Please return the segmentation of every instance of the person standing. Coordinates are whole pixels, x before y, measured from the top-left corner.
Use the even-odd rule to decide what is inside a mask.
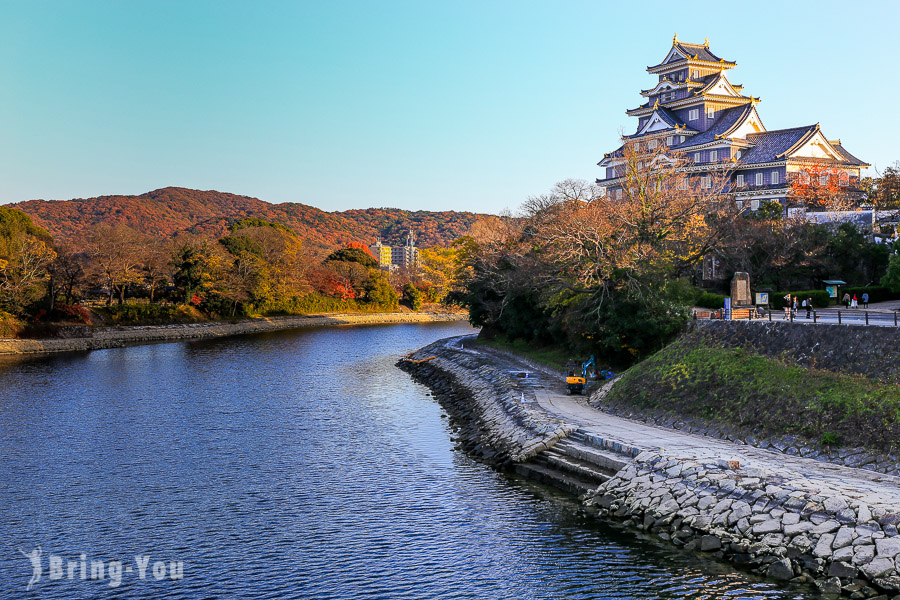
[[[806,317],[808,320],[811,316],[812,304],[812,298],[806,298],[808,299],[804,300],[804,304],[806,308]]]
[[[856,294],[854,294],[851,301],[851,308],[858,308],[858,299]]]
[[[784,306],[784,315],[783,320],[788,320],[790,316],[792,308],[792,298],[791,294],[787,294],[784,298],[785,303]]]
[[[792,318],[796,316],[798,308],[798,297],[794,295],[791,308],[791,314]]]
[[[868,292],[863,292],[862,297],[863,307],[867,309],[868,307],[869,297]]]
[[[850,307],[851,299],[849,293],[845,293],[842,299],[842,303],[848,308]]]

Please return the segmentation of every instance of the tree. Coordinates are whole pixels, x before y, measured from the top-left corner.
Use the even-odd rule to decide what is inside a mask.
[[[0,308],[20,316],[27,305],[37,300],[43,295],[48,278],[48,268],[56,255],[51,246],[52,240],[47,232],[33,224],[30,217],[23,212],[0,205]]]
[[[402,290],[402,301],[414,311],[418,311],[422,306],[423,301],[421,292],[411,283],[407,283]]]
[[[789,174],[790,187],[789,192],[789,197],[792,202],[812,210],[825,211],[841,211],[852,210],[858,207],[859,193],[849,188],[849,177],[844,171],[830,166],[820,161],[816,161],[796,172]]]
[[[85,273],[84,264],[87,258],[83,253],[76,250],[74,246],[67,242],[59,242],[55,245],[56,257],[49,267],[53,289],[51,293],[51,309],[54,302],[56,293],[61,293],[65,304],[71,304],[81,293],[79,288],[84,281]]]
[[[99,223],[85,233],[85,248],[96,270],[95,274],[107,288],[107,305],[111,304],[113,295],[117,293],[119,306],[124,303],[127,286],[138,283],[142,280],[141,259],[148,240],[138,232],[124,225],[111,226]]]
[[[172,260],[174,268],[173,283],[181,291],[186,304],[218,291],[223,283],[225,266],[227,261],[220,250],[220,246],[205,238],[185,238],[177,242]]]
[[[372,255],[368,250],[364,251],[358,248],[343,248],[331,253],[327,258],[328,261],[356,262],[367,268],[375,268],[379,265]]]

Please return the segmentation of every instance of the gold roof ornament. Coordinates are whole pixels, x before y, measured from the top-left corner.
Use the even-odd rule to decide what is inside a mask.
[[[676,32],[673,37],[673,45],[677,43],[678,43],[678,37]]]
[[[709,41],[707,36],[704,40],[704,46],[708,48],[709,46]]]

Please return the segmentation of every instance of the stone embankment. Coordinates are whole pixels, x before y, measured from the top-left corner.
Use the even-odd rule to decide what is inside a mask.
[[[875,327],[823,325],[801,327],[778,322],[716,321],[696,321],[682,339],[699,347],[742,348],[764,356],[783,359],[805,367],[863,376],[880,381],[900,384],[900,339],[895,330]],[[900,475],[900,453],[887,448],[880,452],[864,448],[845,445],[832,447],[790,435],[774,435],[765,429],[765,422],[752,430],[745,430],[724,422],[672,414],[668,411],[640,408],[629,403],[613,404],[602,394],[595,394],[590,401],[594,407],[607,413],[689,433],[717,438],[795,456],[893,475]]]
[[[785,463],[761,449],[740,454],[734,444],[736,460],[723,457],[720,440],[704,452],[704,438],[697,436],[698,452],[671,451],[646,443],[654,434],[644,437],[640,447],[604,435],[603,419],[615,419],[594,411],[595,426],[577,425],[545,408],[553,404],[556,393],[522,368],[522,363],[505,362],[502,357],[464,348],[460,338],[439,341],[401,360],[400,366],[428,385],[453,419],[459,446],[493,463],[575,494],[602,518],[616,519],[687,550],[702,552],[777,580],[816,585],[825,595],[900,600],[900,535],[900,479],[870,473],[855,479],[853,470],[792,457]]]
[[[99,327],[95,328],[84,327],[72,328],[73,336],[62,339],[0,339],[0,355],[47,353],[101,349],[145,343],[221,337],[298,328],[343,325],[440,322],[445,321],[465,321],[468,315],[460,313],[361,313],[357,314],[327,314],[250,319],[233,322],[212,322],[184,324],[146,326]]]

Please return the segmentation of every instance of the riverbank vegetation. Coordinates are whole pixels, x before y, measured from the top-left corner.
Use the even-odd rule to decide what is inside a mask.
[[[630,364],[662,348],[684,328],[694,306],[720,307],[734,272],[749,272],[752,290],[768,290],[776,308],[784,290],[814,290],[819,305],[825,305],[824,279],[841,279],[851,284],[869,285],[885,276],[892,246],[874,243],[871,236],[851,224],[819,225],[802,218],[785,218],[780,203],[763,204],[758,211],[745,210],[725,190],[729,167],[724,164],[720,176],[692,176],[689,159],[661,147],[651,148],[627,141],[618,154],[621,188],[605,194],[595,185],[571,179],[557,184],[548,194],[528,199],[518,215],[472,230],[472,234],[456,243],[462,256],[453,298],[469,309],[472,323],[483,328],[483,338],[498,336],[542,347],[557,345],[576,355],[594,354],[615,366]],[[900,291],[900,287],[883,289],[885,295]]]
[[[194,322],[203,320],[329,312],[385,312],[431,308],[446,297],[458,253],[452,248],[422,249],[420,264],[387,272],[381,269],[367,246],[355,241],[325,253],[308,250],[299,236],[286,225],[257,218],[231,219],[226,235],[216,238],[205,235],[185,234],[169,238],[151,235],[123,225],[96,224],[69,238],[55,239],[19,210],[0,206],[0,337],[42,335],[53,330],[47,323],[92,324],[152,324]]]
[[[760,438],[792,435],[827,445],[838,444],[863,447],[882,453],[896,451],[900,433],[900,394],[896,385],[871,378],[799,366],[786,360],[759,355],[743,348],[725,348],[715,345],[707,338],[695,336],[680,339],[625,372],[604,399],[603,403],[617,408],[705,423]]]

